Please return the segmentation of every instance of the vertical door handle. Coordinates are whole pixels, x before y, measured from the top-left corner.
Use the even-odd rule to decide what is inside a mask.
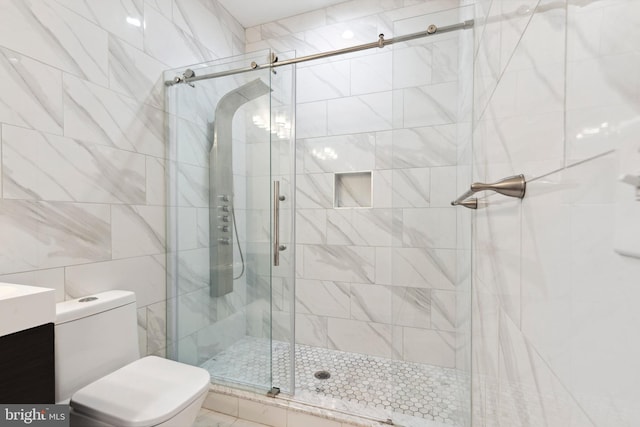
[[[285,196],[280,194],[280,181],[274,181],[273,202],[273,231],[274,235],[273,238],[273,242],[274,266],[279,266],[279,252],[286,250],[286,246],[280,244],[280,202],[286,200]]]
[[[279,266],[279,254],[280,250],[279,237],[279,230],[280,226],[279,222],[280,208],[279,204],[280,204],[280,181],[274,181],[273,198],[273,234],[274,232],[273,241],[273,266]]]

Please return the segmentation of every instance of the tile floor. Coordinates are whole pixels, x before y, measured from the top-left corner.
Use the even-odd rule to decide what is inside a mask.
[[[203,409],[202,409],[192,427],[268,427],[266,425],[240,419],[227,415]]]
[[[456,370],[428,365],[413,363],[302,345],[296,345],[296,387],[295,400],[329,409],[334,409],[349,413],[360,414],[382,420],[390,419],[397,423],[415,426],[430,426],[432,421],[447,425],[461,425],[463,404],[460,398],[468,388],[465,379],[460,377]],[[268,341],[247,337],[203,364],[204,368],[210,371],[213,379],[224,382],[233,381],[248,384],[262,385],[267,390],[269,382],[270,347]],[[289,383],[290,347],[287,343],[273,342],[273,364],[274,384],[286,389]],[[313,375],[322,369],[332,374],[329,379],[318,379]]]

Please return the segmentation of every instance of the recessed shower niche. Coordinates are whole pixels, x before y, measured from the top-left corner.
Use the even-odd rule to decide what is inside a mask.
[[[368,208],[372,207],[372,186],[371,171],[363,172],[336,173],[334,185],[334,207],[339,208],[352,208],[356,207],[363,208]]]

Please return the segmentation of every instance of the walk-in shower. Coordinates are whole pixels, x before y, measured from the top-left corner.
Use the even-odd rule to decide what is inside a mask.
[[[470,180],[467,145],[470,132],[471,61],[472,23],[461,9],[395,21],[392,38],[380,36],[377,42],[296,59],[290,54],[264,51],[193,66],[191,75],[180,69],[166,72],[169,136],[169,170],[168,341],[169,357],[208,368],[215,383],[300,401],[305,404],[406,426],[432,426],[432,422],[468,426],[469,393],[469,213],[450,207],[450,202]]]

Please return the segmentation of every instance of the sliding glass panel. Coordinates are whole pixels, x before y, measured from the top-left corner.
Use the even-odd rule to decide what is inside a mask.
[[[290,65],[276,68],[271,77],[272,86],[271,107],[271,175],[275,185],[272,189],[278,188],[277,201],[272,197],[273,203],[278,203],[278,230],[273,230],[273,251],[278,251],[278,265],[272,268],[272,310],[273,352],[273,386],[288,394],[293,394],[294,368],[294,318],[295,242],[294,236],[295,196],[295,65]],[[278,54],[278,61],[294,58],[293,52]]]
[[[208,369],[214,382],[227,383],[260,391],[270,390],[272,383],[271,331],[273,242],[271,229],[273,220],[271,165],[271,120],[272,72],[266,69],[217,77],[188,84],[178,84],[167,89],[169,145],[168,182],[170,207],[168,213],[169,244],[167,266],[169,288],[168,317],[168,346],[171,358]],[[196,76],[249,67],[252,62],[262,64],[270,60],[270,51],[263,51],[190,67]],[[167,80],[183,74],[184,69],[166,72]]]

